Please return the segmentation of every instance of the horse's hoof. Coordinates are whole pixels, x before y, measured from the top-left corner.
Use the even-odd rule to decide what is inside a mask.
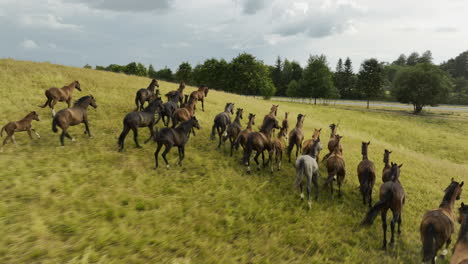
[[[300,195],[301,200],[305,199],[304,198],[304,194],[302,192]]]
[[[448,250],[446,249],[444,249],[441,254],[442,257],[446,256],[448,254]]]
[[[71,139],[72,142],[76,142],[76,139],[74,138]]]
[[[308,202],[308,208],[310,211],[311,207],[311,202]]]
[[[143,147],[139,146],[136,146],[136,148],[141,149]]]
[[[166,169],[169,169],[170,167],[170,165],[168,163],[166,166]]]

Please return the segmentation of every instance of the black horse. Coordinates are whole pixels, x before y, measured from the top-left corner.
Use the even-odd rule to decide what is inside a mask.
[[[144,88],[140,89],[137,91],[135,99],[136,109],[135,111],[142,111],[144,103],[146,102],[150,103],[150,101],[158,97],[159,95],[159,90],[156,90],[156,94],[155,91],[155,87],[156,85],[159,89],[159,85],[156,79],[152,79],[151,83],[149,84],[148,88]]]
[[[174,93],[169,101],[163,104],[161,112],[161,117],[165,127],[167,127],[172,119],[174,112],[179,108],[178,101],[179,103],[181,97],[181,93],[176,91],[176,93]]]
[[[124,117],[123,122],[123,130],[119,137],[118,142],[119,148],[119,152],[123,152],[125,138],[131,129],[134,135],[134,140],[137,148],[141,148],[138,142],[138,127],[148,127],[150,131],[150,137],[144,142],[146,143],[154,136],[154,132],[153,127],[157,124],[160,119],[160,114],[156,120],[155,113],[161,111],[162,107],[162,102],[160,97],[159,97],[151,102],[143,111],[129,113]]]
[[[169,168],[169,164],[166,157],[167,154],[173,146],[177,146],[179,154],[179,160],[178,164],[182,167],[182,161],[185,156],[185,145],[189,139],[189,135],[193,127],[200,129],[199,121],[193,116],[189,120],[182,123],[176,128],[162,128],[159,132],[156,128],[155,138],[154,139],[157,144],[157,148],[154,154],[157,169],[159,165],[158,160],[159,153],[163,145],[165,146],[165,150],[163,151],[162,156],[166,164],[166,168]]]
[[[219,141],[218,148],[220,147],[223,141],[223,137],[227,136],[227,128],[231,123],[231,114],[234,114],[234,103],[226,103],[226,105],[224,111],[216,115],[214,119],[214,123],[212,127],[211,139],[214,140],[215,138],[215,131],[217,131],[219,137]]]

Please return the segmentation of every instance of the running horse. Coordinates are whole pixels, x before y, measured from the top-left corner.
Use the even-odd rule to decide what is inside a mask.
[[[39,121],[39,117],[37,113],[34,111],[32,112],[31,112],[22,119],[18,121],[14,122],[10,122],[5,125],[0,131],[0,137],[4,136],[3,135],[3,131],[5,131],[7,135],[0,150],[1,153],[3,150],[3,146],[8,142],[6,141],[11,140],[16,145],[16,141],[14,137],[14,133],[16,132],[27,131],[29,136],[32,141],[32,136],[31,132],[34,132],[37,137],[40,138],[40,135],[33,129],[31,124],[33,120]]]
[[[458,221],[461,225],[458,238],[453,250],[453,252],[450,264],[468,264],[468,205],[465,205],[462,201],[459,211],[459,216]]]
[[[144,88],[140,89],[137,91],[135,99],[136,109],[135,111],[143,111],[145,102],[151,103],[149,102],[159,96],[159,90],[156,90],[156,94],[155,91],[155,87],[159,88],[159,84],[156,79],[152,79],[151,83],[149,84],[148,88]]]
[[[204,102],[205,96],[206,98],[209,91],[209,88],[205,85],[201,85],[198,89],[197,91],[193,91],[190,95],[190,99],[198,101],[200,101],[202,105],[202,110],[204,113]]]
[[[176,94],[179,94],[179,107],[182,107],[184,97],[183,92],[183,91],[185,88],[185,82],[183,81],[179,83],[179,88],[176,90],[171,91],[164,95],[166,96],[168,101],[172,100]]]
[[[70,84],[61,88],[52,87],[46,90],[45,93],[47,100],[44,105],[38,107],[45,108],[47,105],[52,111],[52,116],[55,116],[56,113],[54,107],[55,106],[57,102],[66,102],[68,106],[68,108],[70,108],[74,89],[81,91],[80,83],[76,80]]]

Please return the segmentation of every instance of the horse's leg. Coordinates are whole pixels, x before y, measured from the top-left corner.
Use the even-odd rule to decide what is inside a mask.
[[[229,137],[230,145],[230,155],[232,158],[233,154],[233,141],[231,137]]]
[[[372,186],[370,182],[368,188],[368,193],[369,207],[372,207]]]
[[[68,106],[69,109],[71,106],[71,98],[68,98],[66,101],[66,102]]]
[[[141,147],[138,142],[138,128],[136,127],[131,127],[132,130],[134,135],[134,141],[136,145],[137,148],[141,148]]]
[[[145,139],[144,144],[147,144],[153,137],[154,139],[154,135],[153,124],[150,124],[148,127],[150,131],[150,136],[146,141]]]
[[[85,133],[87,133],[89,137],[92,137],[91,133],[89,129],[89,127],[88,120],[85,120],[83,121],[85,125]]]
[[[315,188],[315,199],[317,202],[318,198],[318,179],[319,177],[318,172],[319,174],[318,170],[317,173],[314,173],[313,176],[312,180]]]
[[[54,107],[56,105],[57,101],[58,100],[54,98],[52,102],[51,101],[50,106],[52,113],[52,117],[54,117],[56,113]]]
[[[162,156],[166,164],[166,168],[169,168],[169,164],[166,157],[167,153],[171,150],[169,149],[172,148],[172,144],[165,144],[165,149],[162,154]]]
[[[391,234],[390,245],[393,245],[394,243],[394,233],[395,225],[397,221],[398,217],[398,214],[392,211],[393,215],[393,217],[391,221]]]
[[[75,139],[71,137],[71,135],[67,132],[69,131],[65,131],[65,136],[68,138],[73,142],[75,142]]]
[[[331,179],[330,184],[331,197],[333,200],[333,179],[332,181]]]
[[[180,166],[182,166],[182,162],[181,164],[182,160],[182,148],[180,145],[178,148],[179,159],[178,164]]]
[[[337,179],[337,183],[339,191],[338,189],[338,197],[342,197],[341,188],[341,180],[339,179]],[[340,178],[338,176],[337,174],[337,178]]]
[[[158,145],[156,150],[154,154],[155,158],[156,168],[158,168],[158,157],[161,147],[162,149],[162,144],[158,142]]]
[[[257,166],[257,170],[260,170],[260,165],[258,161],[258,158],[261,152],[259,151],[257,151],[255,156],[254,157],[254,161],[256,162]]]
[[[308,171],[307,179],[308,181],[307,185],[308,201],[308,206],[310,210],[311,207],[311,197],[310,199],[311,192],[312,180],[313,174],[312,176],[311,171]]]
[[[39,137],[40,139],[40,135],[34,130],[36,129],[31,128],[31,131],[34,132],[38,139]]]
[[[185,157],[185,146],[181,146],[180,149],[179,165],[182,166],[182,162]]]
[[[124,128],[122,132],[119,137],[119,152],[122,152],[124,148],[124,145],[125,139],[130,130],[130,128],[126,125],[124,125]]]
[[[27,132],[31,140],[33,140],[32,133],[31,135],[31,130],[29,130],[31,129],[27,130]]]
[[[217,126],[216,128],[218,133],[219,139],[219,143],[217,147],[220,148],[220,147],[222,143],[222,141],[223,131],[221,127]]]
[[[266,166],[265,159],[264,150],[261,151],[262,159],[262,167],[265,167]]]
[[[63,129],[62,132],[60,136],[60,141],[62,146],[64,146],[64,142],[65,132]]]
[[[401,216],[401,212],[399,213],[398,222],[398,227],[397,234],[400,235],[401,233],[401,228],[400,230],[401,226],[401,220],[402,222]]]
[[[299,144],[296,144],[296,160],[298,156],[299,147]]]
[[[387,209],[382,209],[381,214],[382,225],[383,233],[383,249],[386,249],[387,242],[386,235],[387,226],[386,219]]]

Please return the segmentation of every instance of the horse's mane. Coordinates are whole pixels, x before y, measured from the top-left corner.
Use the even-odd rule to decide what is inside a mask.
[[[399,182],[399,173],[397,173],[398,171],[398,165],[395,163],[394,165],[393,163],[390,169],[390,173],[392,181],[394,182],[398,180]]]
[[[276,122],[276,118],[271,116],[266,119],[265,120],[262,125],[260,129],[261,132],[267,132],[266,129],[270,127],[268,126],[271,126],[271,123],[275,124],[274,123]],[[273,126],[271,127],[272,129],[273,127]]]
[[[75,101],[73,106],[79,106],[91,98],[93,97],[91,96],[86,96],[82,97]]]
[[[444,190],[445,194],[443,198],[443,201],[449,201],[453,195],[453,194],[458,186],[459,186],[459,183],[455,181],[454,181]]]

